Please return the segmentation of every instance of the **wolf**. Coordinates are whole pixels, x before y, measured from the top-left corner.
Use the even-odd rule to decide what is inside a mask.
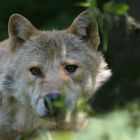
[[[34,27],[31,22],[21,15],[19,14],[14,14],[9,18],[8,28],[9,38],[0,43],[0,140],[14,139],[18,136],[27,134],[39,128],[44,128],[46,127],[51,130],[57,130],[55,129],[66,130],[73,129],[78,127],[76,114],[77,114],[76,106],[78,99],[83,98],[86,102],[104,82],[110,77],[111,73],[109,69],[107,69],[107,65],[103,57],[98,49],[100,42],[98,27],[96,20],[91,15],[89,11],[85,11],[75,18],[71,25],[66,29],[62,30],[42,31]]]

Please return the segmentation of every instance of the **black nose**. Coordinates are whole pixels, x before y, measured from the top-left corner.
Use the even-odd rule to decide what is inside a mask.
[[[47,93],[45,97],[44,98],[44,103],[46,108],[50,111],[54,108],[54,102],[61,100],[60,99],[60,93]]]
[[[48,93],[48,95],[47,93],[45,97],[52,101],[58,100],[60,97],[60,93]]]

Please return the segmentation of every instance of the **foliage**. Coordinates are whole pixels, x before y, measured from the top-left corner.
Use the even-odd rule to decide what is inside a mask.
[[[139,140],[140,138],[140,104],[134,102],[130,104],[124,109],[117,109],[112,112],[111,113],[98,116],[94,116],[93,118],[90,118],[89,123],[86,128],[78,132],[43,132],[45,133],[39,132],[39,133],[38,137],[32,140]]]
[[[82,2],[78,3],[79,6],[88,7],[92,7],[90,6],[95,7],[97,6],[97,1],[95,0],[87,0],[86,2]]]
[[[122,16],[126,14],[127,14],[128,10],[129,10],[129,6],[125,3],[118,3],[113,0],[110,0],[106,2],[102,2],[100,8],[99,5],[99,0],[86,0],[88,1],[79,3],[79,5],[84,7],[91,8],[93,9],[92,14],[93,12],[95,16],[99,22],[100,28],[102,34],[103,42],[105,42],[101,45],[103,45],[103,51],[106,51],[108,47],[109,33],[110,28],[111,26],[111,22],[109,16],[109,14],[112,14]]]
[[[88,140],[125,140],[139,140],[140,138],[140,132],[139,134],[140,128],[140,111],[137,110],[138,108],[134,111],[131,110],[133,105],[129,108],[128,106],[128,110],[119,110],[113,111],[113,112],[108,114],[101,117],[96,118],[92,119],[90,124],[86,129],[81,132],[77,134],[77,139],[83,140],[87,139]],[[131,111],[129,111],[130,108]]]
[[[114,14],[123,15],[127,13],[129,9],[129,6],[127,4],[123,3],[115,3],[115,1],[113,0],[111,0],[107,2],[102,5],[104,12],[113,13]],[[85,2],[80,2],[79,5],[85,7],[94,7],[99,8],[98,5],[98,0],[88,0]]]
[[[114,1],[109,1],[111,2],[105,3],[103,7],[104,7],[104,11],[111,13],[113,13],[119,15],[123,15],[127,13],[129,9],[129,6],[127,4],[123,3],[119,4],[115,4]]]
[[[78,15],[79,13],[85,9],[76,5],[76,3],[80,2],[82,0],[69,0],[66,2],[65,0],[61,0],[61,2],[56,0],[39,0],[41,1],[35,0],[27,0],[29,1],[21,0],[1,0],[0,3],[0,40],[2,40],[8,37],[7,30],[7,26],[9,17],[14,13],[18,13],[21,14],[30,20],[33,24],[36,27],[43,30],[44,29],[50,29],[54,28],[59,29],[64,28],[70,25],[74,17]]]

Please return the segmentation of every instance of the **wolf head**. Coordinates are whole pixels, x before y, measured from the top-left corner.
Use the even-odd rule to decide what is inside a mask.
[[[55,116],[61,110],[66,110],[67,107],[73,109],[75,109],[76,104],[79,98],[83,98],[87,101],[94,91],[97,74],[99,67],[101,57],[97,50],[99,43],[98,26],[95,20],[91,17],[89,12],[87,11],[79,15],[67,29],[59,31],[54,30],[52,31],[42,31],[38,30],[24,17],[18,14],[13,14],[10,18],[8,28],[9,32],[10,46],[11,58],[8,65],[7,70],[7,76],[5,84],[5,91],[12,95],[18,101],[24,104],[31,106],[38,116],[43,117],[50,117],[51,115]],[[61,102],[65,103],[61,109],[56,105],[49,105],[53,103],[58,104]]]

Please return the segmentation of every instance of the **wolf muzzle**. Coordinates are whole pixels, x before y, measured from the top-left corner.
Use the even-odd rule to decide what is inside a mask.
[[[63,106],[60,106],[63,104],[64,100],[62,100],[62,97],[60,93],[47,93],[44,98],[44,104],[46,108],[46,110],[47,110],[49,115],[52,116],[56,116],[60,115],[57,113],[61,112],[59,111],[63,109]]]

